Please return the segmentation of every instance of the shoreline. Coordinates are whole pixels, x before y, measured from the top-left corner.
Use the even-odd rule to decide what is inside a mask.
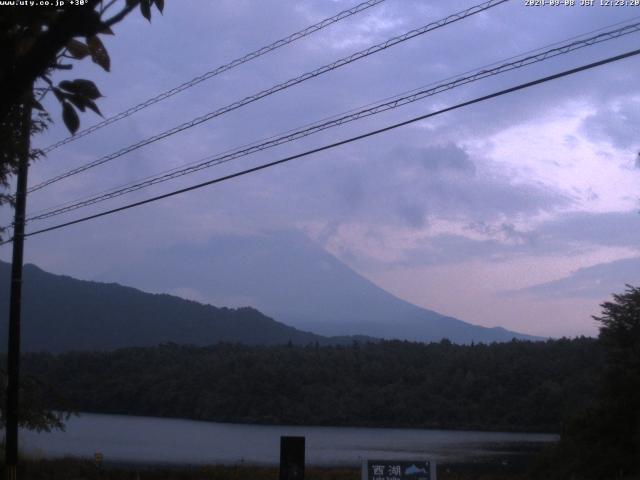
[[[411,431],[456,432],[487,434],[511,434],[515,435],[522,434],[545,437],[559,437],[561,433],[544,430],[516,428],[499,428],[501,427],[483,429],[471,427],[450,426],[408,425],[386,424],[382,423],[378,424],[345,423],[341,424],[330,424],[309,422],[305,423],[283,423],[252,421],[230,421],[199,419],[186,417],[164,416],[144,415],[133,413],[80,411],[82,412],[70,412],[71,418],[85,415],[136,418],[145,419],[160,419],[165,420],[202,423],[229,426],[238,426],[292,428],[302,428],[307,427],[332,429],[337,428],[402,430]],[[541,443],[549,441],[541,439]]]

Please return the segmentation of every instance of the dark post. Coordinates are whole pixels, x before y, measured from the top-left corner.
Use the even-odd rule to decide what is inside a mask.
[[[305,437],[289,436],[281,436],[280,455],[280,471],[279,480],[304,480],[305,458]]]
[[[6,410],[6,431],[5,444],[6,476],[7,480],[17,480],[18,446],[19,377],[20,347],[20,326],[24,231],[27,188],[27,178],[30,148],[31,116],[31,89],[29,95],[25,100],[22,106],[21,139],[22,147],[18,164],[13,235],[13,246],[11,280],[7,366],[8,376]]]

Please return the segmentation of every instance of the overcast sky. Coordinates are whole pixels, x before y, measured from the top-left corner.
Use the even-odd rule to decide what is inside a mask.
[[[599,312],[599,304],[629,283],[640,284],[639,150],[640,146],[640,58],[635,57],[442,115],[281,166],[122,213],[28,239],[25,260],[53,272],[92,280],[118,264],[121,270],[143,254],[150,259],[170,248],[188,251],[222,233],[249,235],[292,230],[300,231],[379,286],[408,301],[474,323],[548,336],[595,334],[598,328],[590,316]],[[532,50],[626,20],[640,21],[638,7],[529,7],[521,0],[511,1],[303,83],[30,195],[29,212],[74,200],[288,130]],[[105,96],[98,103],[106,117],[357,3],[351,1],[181,0],[167,3],[163,17],[155,11],[151,25],[137,12],[115,27],[115,37],[103,37],[112,59],[111,74],[85,60],[58,78],[92,78]],[[472,1],[390,0],[235,69],[55,151],[30,169],[31,185],[337,59],[476,4]],[[28,226],[28,231],[141,199],[358,134],[536,78],[638,48],[640,35],[636,33],[509,73],[486,79],[406,106],[102,204]],[[66,136],[57,104],[48,102],[57,124],[33,142],[42,147]],[[100,120],[90,112],[81,118],[83,127]],[[0,256],[10,258],[9,246],[3,246]]]

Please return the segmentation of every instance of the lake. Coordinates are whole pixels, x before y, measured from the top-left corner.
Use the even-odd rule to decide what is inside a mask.
[[[54,457],[72,456],[93,458],[95,452],[102,452],[105,463],[223,464],[245,463],[250,464],[277,465],[279,461],[279,438],[284,435],[306,436],[306,464],[324,466],[358,466],[363,458],[406,459],[427,458],[441,462],[468,461],[501,455],[507,457],[515,451],[540,448],[544,443],[557,441],[558,435],[414,429],[243,425],[147,417],[91,414],[82,414],[68,420],[65,432],[39,433],[21,430],[20,447],[31,456]]]

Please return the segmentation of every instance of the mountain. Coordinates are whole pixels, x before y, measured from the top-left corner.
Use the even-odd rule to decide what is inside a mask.
[[[478,326],[413,305],[394,296],[369,281],[300,233],[278,232],[266,235],[228,235],[215,237],[206,244],[168,250],[159,255],[139,258],[137,264],[130,264],[102,274],[101,280],[120,281],[148,291],[173,293],[218,305],[250,305],[285,324],[324,335],[348,335],[363,334],[378,338],[420,341],[438,341],[445,337],[457,343],[508,341],[513,338],[535,340],[540,339],[499,328],[489,328]]]
[[[28,263],[24,268],[22,315],[22,343],[24,351],[109,350],[129,346],[150,346],[171,342],[179,344],[206,345],[222,342],[238,342],[251,345],[268,345],[292,343],[305,345],[316,342],[320,344],[349,344],[358,338],[329,338],[298,330],[271,319],[253,308],[217,308],[165,294],[152,294],[119,285],[84,281],[48,273]],[[9,298],[10,265],[0,261],[0,311],[4,312],[0,326],[0,350],[6,351]]]

